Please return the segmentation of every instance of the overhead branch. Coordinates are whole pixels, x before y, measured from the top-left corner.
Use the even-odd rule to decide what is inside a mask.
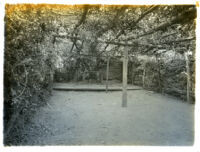
[[[112,20],[110,22],[112,23],[110,25],[100,31],[97,35],[97,37],[99,37],[109,30],[111,29],[111,30],[115,28],[118,22],[120,16],[122,16],[125,11],[126,10],[128,6],[124,5],[126,6],[123,6],[119,9],[117,11]]]
[[[96,55],[98,56],[104,53],[105,52],[106,52],[107,47],[108,49],[109,44],[106,44],[106,45],[103,50],[104,51],[102,51],[98,54]]]
[[[158,8],[157,4],[156,6],[152,6],[147,10],[140,16],[139,17],[135,22],[134,20],[129,23],[128,22],[128,26],[132,29],[137,26],[140,21],[146,16],[151,13]],[[121,28],[120,32],[118,33],[114,39],[118,39],[122,34],[125,34],[125,32],[124,28]]]
[[[151,13],[158,8],[158,5],[154,6],[151,7],[141,15],[139,17],[136,21],[133,21],[128,24],[131,25],[131,28],[135,27],[137,24],[138,23],[147,15]]]
[[[102,43],[107,44],[106,47],[107,49],[108,45],[126,46],[131,47],[144,46],[149,47],[153,47],[162,48],[162,45],[165,44],[170,44],[184,42],[188,41],[189,42],[196,39],[194,38],[196,37],[188,37],[190,38],[185,38],[176,40],[163,42],[157,43],[141,43],[141,41],[137,39],[131,42],[123,41],[116,41],[110,40],[112,41],[107,41],[99,39],[96,40],[97,43]],[[76,37],[65,35],[56,35],[55,37],[65,38],[69,39],[84,40],[81,37],[77,36]],[[91,39],[86,39],[86,41],[91,41]]]
[[[89,8],[89,6],[87,5],[85,5],[83,13],[81,17],[81,18],[76,26],[75,25],[74,31],[83,23],[85,22],[86,18]]]
[[[26,19],[18,13],[17,13],[13,15],[16,19],[26,23],[30,23],[33,24],[36,23],[31,21],[27,19]],[[14,22],[11,18],[9,19],[13,22]]]
[[[76,32],[75,33],[77,36],[77,32],[76,31],[79,26],[81,26],[81,24],[85,22],[87,13],[88,13],[89,7],[88,5],[85,5],[83,13],[81,18],[78,23],[75,27],[72,33]],[[76,38],[72,40],[73,43],[71,48],[70,51],[71,52],[72,52],[74,47],[76,43],[77,38]]]
[[[97,39],[96,42],[99,43],[103,43],[113,45],[129,46],[136,46],[141,45],[145,46],[143,45],[148,46],[152,46],[152,44],[140,43],[138,42],[140,41],[136,40],[130,43],[127,43],[123,41],[124,42],[110,41],[106,41],[99,39]],[[91,39],[82,39],[82,38],[78,36],[74,37],[75,36],[61,35],[55,35],[55,37],[70,39],[82,40],[91,41]]]
[[[74,43],[77,50],[81,51],[83,47],[84,41],[84,39],[81,43],[81,46],[79,48],[76,43]]]
[[[161,39],[168,37],[172,35],[177,34],[177,32],[171,32],[173,33],[166,34],[161,37]]]
[[[147,46],[150,47],[148,46],[152,47],[152,44],[140,43],[137,41],[135,41],[131,43],[122,42],[108,41],[98,40],[99,43],[104,43],[113,45],[126,46],[131,47],[135,46],[133,47],[140,46]]]
[[[159,43],[160,45],[163,44],[171,44],[176,43],[189,41],[189,42],[196,39],[195,37],[190,37],[188,38],[180,39],[176,40],[163,42]]]
[[[127,6],[122,6],[117,12],[113,19],[112,24],[110,28],[114,28],[118,23],[119,17],[123,15],[123,14],[127,8]]]
[[[73,42],[72,46],[70,50],[70,52],[72,52],[74,47],[76,43],[77,38],[75,36],[74,39],[71,41]]]
[[[73,16],[73,14],[70,14],[68,11],[66,14],[59,12],[58,12],[51,10],[51,14],[53,14],[61,16],[70,17],[68,16]]]
[[[196,9],[194,8],[190,8],[190,9],[186,11],[180,15],[177,15],[179,16],[173,18],[172,20],[161,24],[157,27],[153,29],[148,31],[148,32],[142,34],[135,37],[131,37],[125,40],[129,41],[127,40],[137,39],[141,37],[149,35],[161,30],[165,29],[174,24],[188,22],[195,19],[196,17]]]

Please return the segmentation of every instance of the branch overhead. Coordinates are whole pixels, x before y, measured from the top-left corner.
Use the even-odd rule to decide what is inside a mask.
[[[195,19],[196,17],[196,9],[194,8],[191,9],[178,16],[173,18],[171,21],[160,24],[159,26],[145,33],[138,36],[137,37],[137,38],[152,34],[158,31],[165,29],[170,26],[174,24],[181,23],[183,23],[190,22],[190,21]]]

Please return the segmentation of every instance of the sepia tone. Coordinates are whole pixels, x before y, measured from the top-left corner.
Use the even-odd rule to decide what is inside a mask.
[[[195,31],[196,7],[192,5],[109,5],[63,5],[37,4],[6,4],[5,10],[4,84],[4,145],[125,145],[166,145],[171,146],[178,145],[193,145],[194,139],[194,117],[195,95],[195,48],[196,36]]]

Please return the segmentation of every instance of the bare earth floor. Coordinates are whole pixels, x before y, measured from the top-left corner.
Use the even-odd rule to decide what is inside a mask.
[[[128,108],[121,108],[121,91],[111,92],[88,92],[66,91],[53,91],[53,95],[50,99],[49,103],[46,107],[42,107],[36,114],[29,127],[25,128],[24,132],[30,136],[26,144],[31,145],[193,145],[194,131],[193,125],[194,123],[194,105],[188,104],[169,96],[165,96],[157,93],[143,90],[132,90],[128,92]],[[42,131],[37,129],[42,127]]]

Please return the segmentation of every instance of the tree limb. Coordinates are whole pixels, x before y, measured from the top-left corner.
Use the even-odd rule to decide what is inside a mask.
[[[168,41],[160,43],[159,42],[160,46],[162,44],[169,44],[182,42],[191,41],[197,39],[194,37],[190,37],[188,38],[180,39],[176,40]]]
[[[135,46],[133,47],[140,46],[155,47],[160,47],[161,45],[166,44],[177,43],[182,42],[195,40],[195,37],[188,37],[190,38],[185,38],[177,40],[169,41],[158,43],[140,43],[140,40],[136,39],[130,43],[131,42],[123,41],[117,42],[112,40],[110,41],[106,41],[99,39],[95,40],[99,43],[103,43],[107,44],[106,47],[107,49],[108,45],[128,46],[130,47],[133,46],[131,47]],[[74,39],[76,38],[78,40],[82,40],[79,36],[75,37],[69,36],[65,35],[67,36],[62,35],[62,36],[57,35],[56,37],[67,38]],[[90,39],[86,39],[87,41],[91,41]]]
[[[74,33],[74,31],[77,35],[77,32],[76,31],[79,26],[81,26],[81,24],[85,22],[87,13],[88,13],[89,7],[90,6],[86,5],[85,4],[84,11],[81,18],[78,23],[75,27],[72,33]],[[70,52],[72,52],[75,45],[77,39],[76,38],[71,42],[73,42],[72,46],[70,50]]]
[[[137,25],[144,17],[152,12],[158,8],[157,4],[156,6],[153,6],[151,7],[146,11],[135,21],[134,20],[127,24],[129,25],[131,30],[135,27],[137,26]],[[114,40],[119,38],[122,34],[126,34],[124,28],[121,29],[121,30],[116,36]]]
[[[158,8],[158,5],[154,6],[151,7],[140,16],[136,21],[132,21],[132,22],[128,24],[131,25],[131,29],[137,25],[137,23],[139,23],[144,17],[152,12]]]
[[[170,26],[174,24],[183,22],[187,22],[196,18],[196,9],[194,8],[192,9],[191,9],[178,16],[179,17],[174,17],[171,21],[163,23],[164,24],[161,24],[157,27],[149,31],[138,36],[137,37],[137,38],[149,35],[161,30],[165,29]]]
[[[85,22],[86,18],[89,8],[89,6],[87,5],[85,5],[83,14],[82,14],[81,18],[76,26],[75,25],[74,31],[83,23]]]
[[[166,34],[161,37],[161,39],[165,38],[172,35],[177,34],[177,32],[171,32],[173,33]]]
[[[109,30],[115,28],[118,22],[119,17],[122,16],[125,11],[127,7],[128,6],[123,6],[118,10],[117,11],[112,20],[111,19],[111,24],[105,28],[97,34],[97,37],[99,37]]]

